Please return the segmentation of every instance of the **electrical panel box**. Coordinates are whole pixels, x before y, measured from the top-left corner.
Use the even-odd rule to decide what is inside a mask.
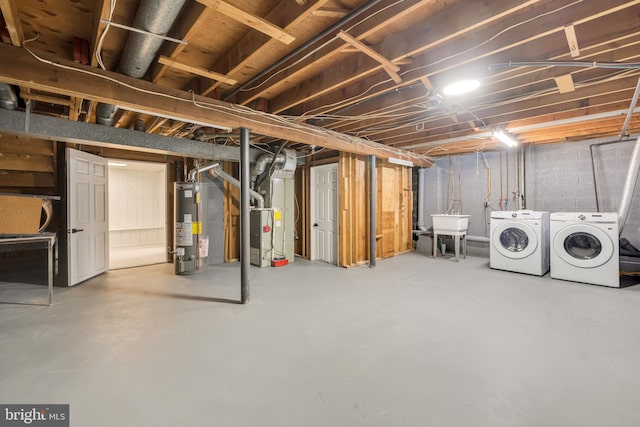
[[[272,261],[273,211],[264,209],[255,209],[250,212],[250,264],[260,267],[266,267],[270,266]]]

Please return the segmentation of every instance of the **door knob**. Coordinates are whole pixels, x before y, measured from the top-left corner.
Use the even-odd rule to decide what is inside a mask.
[[[82,229],[78,229],[74,228],[70,230],[70,233],[74,234],[75,233],[85,231]]]
[[[313,226],[314,227],[318,227],[318,223],[314,223]]]

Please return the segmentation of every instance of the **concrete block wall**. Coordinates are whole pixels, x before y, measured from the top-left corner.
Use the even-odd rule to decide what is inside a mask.
[[[431,227],[431,213],[446,213],[453,197],[455,213],[471,214],[468,235],[489,237],[490,212],[494,210],[513,210],[517,208],[514,151],[506,149],[500,152],[474,153],[440,158],[435,165],[426,171],[424,192],[425,202],[425,226]],[[596,212],[596,200],[590,154],[591,141],[531,146],[525,147],[525,200],[527,209],[555,212]],[[599,199],[600,212],[617,212],[635,140],[593,147]],[[623,233],[636,247],[640,247],[640,185],[633,196],[628,222]],[[488,255],[488,244],[469,242],[469,253]],[[462,191],[461,203],[456,199],[460,199],[458,185]],[[488,194],[487,181],[492,192]],[[492,169],[489,181],[488,168]],[[452,180],[455,191],[451,190]],[[500,204],[501,192],[503,200]]]

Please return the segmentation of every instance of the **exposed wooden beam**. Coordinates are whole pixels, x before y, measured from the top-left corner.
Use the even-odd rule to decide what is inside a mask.
[[[165,56],[159,56],[158,62],[169,67],[184,71],[192,74],[207,78],[225,83],[231,85],[237,85],[237,80],[228,77],[219,73],[207,70],[203,68],[181,63],[171,59]]]
[[[71,99],[72,103],[69,107],[69,120],[76,121],[78,120],[81,113],[82,106],[83,102],[83,98],[81,98],[76,97]]]
[[[246,12],[222,0],[197,0],[198,2],[250,27],[286,44],[292,43],[295,39],[295,37],[268,21],[258,16]]]
[[[63,105],[69,107],[73,105],[74,101],[70,99],[66,98],[62,98],[44,95],[29,93],[22,93],[21,96],[23,99],[58,105]]]
[[[396,65],[380,54],[359,40],[344,31],[340,31],[337,35],[338,37],[381,64],[385,70],[397,84],[403,83],[401,77],[397,74],[400,69],[400,67]]]
[[[511,58],[511,50],[527,44],[527,53],[534,42],[544,41],[546,37],[556,38],[564,41],[564,25],[567,19],[563,14],[553,15],[542,24],[534,20],[521,25],[518,30],[507,42],[495,40],[478,47],[478,40],[488,40],[496,32],[487,24],[495,20],[484,11],[475,10],[473,5],[458,3],[465,8],[459,11],[455,6],[445,12],[465,14],[461,20],[466,22],[469,12],[478,17],[473,26],[485,25],[475,31],[470,31],[468,27],[455,33],[459,36],[455,44],[434,45],[428,53],[415,58],[411,71],[402,75],[405,82],[417,81],[422,77],[445,72],[461,66],[470,66],[485,58],[497,59]],[[367,78],[359,78],[357,84],[342,85],[342,82],[353,77],[354,62],[348,60],[333,68],[330,73],[322,74],[299,85],[297,91],[272,98],[270,105],[273,112],[281,112],[299,103],[304,103],[306,109],[315,113],[320,113],[344,107],[394,90],[398,86],[393,83],[380,83],[384,78],[380,72]],[[618,11],[623,7],[630,7],[638,1],[626,2],[622,0],[613,0],[607,3],[592,4],[571,2],[571,0],[558,0],[553,7],[572,4],[572,12],[583,18],[575,22],[588,22]],[[418,32],[410,31],[386,39],[376,50],[386,57],[395,59],[415,49],[425,49],[424,43],[415,43]],[[503,25],[508,27],[523,22],[522,7],[525,3],[504,0],[501,4],[509,5],[514,16],[502,17]],[[429,27],[429,33],[440,34],[446,40],[452,32],[447,19],[442,18]],[[367,66],[361,65],[357,73],[379,65],[372,62]],[[318,82],[322,82],[322,97],[315,96],[319,91]],[[435,63],[432,58],[446,58]],[[538,13],[534,8],[529,13]],[[333,92],[329,96],[327,87]],[[549,41],[545,45],[548,52]],[[368,90],[374,85],[376,90]],[[464,54],[454,54],[460,51]]]
[[[332,8],[326,7],[328,8],[322,8],[317,10],[312,13],[313,16],[322,17],[338,18],[342,18],[347,15],[349,11],[344,9],[338,8]]]
[[[99,41],[107,25],[101,21],[110,21],[111,4],[111,0],[103,0],[98,2],[94,20],[94,29],[91,34],[90,47],[91,45],[90,58],[91,56],[90,64],[95,67],[98,66],[98,61],[96,53],[97,53]]]
[[[214,11],[202,4],[194,3],[191,7],[185,8],[172,27],[171,36],[186,42],[191,42],[203,26],[207,25],[207,20]],[[161,55],[174,60],[185,49],[187,45],[179,43],[167,43],[162,46]],[[151,81],[157,83],[164,75],[170,66],[159,64],[154,64],[152,71],[152,76]]]
[[[279,94],[284,92],[288,89],[296,88],[296,82],[305,81],[311,73],[317,74],[317,63],[331,64],[344,52],[337,48],[335,43],[330,43],[332,39],[336,41],[335,35],[331,34],[326,38],[317,42],[324,46],[294,64],[289,63],[283,64],[282,68],[286,68],[286,71],[280,69],[274,70],[280,77],[276,82],[272,82],[268,85],[261,85],[259,81],[254,85],[254,89],[245,91],[238,97],[238,102],[245,105],[258,98],[273,98],[274,94]],[[385,26],[409,16],[432,1],[424,0],[405,0],[400,4],[396,2],[391,8],[383,1],[369,10],[370,17],[362,22],[359,18],[353,18],[357,21],[348,21],[345,26],[357,24],[357,38],[365,38],[371,35],[375,35],[376,31],[380,30]],[[344,85],[349,85],[354,80],[342,81]],[[371,73],[372,69],[367,69],[365,73]],[[379,67],[379,63],[370,61]],[[358,63],[356,69],[361,68]],[[316,95],[322,97],[321,92]],[[353,74],[352,70],[347,74]],[[270,78],[266,76],[263,80]],[[292,92],[297,92],[297,89]]]
[[[13,46],[22,46],[24,38],[23,31],[15,0],[0,0],[0,9],[4,18]]]
[[[214,70],[225,70],[225,74],[240,81],[246,81],[249,73],[245,68],[260,66],[266,67],[270,64],[264,58],[285,56],[288,51],[288,47],[277,41],[261,33],[246,35],[210,68]],[[305,35],[305,22],[309,14],[326,5],[331,0],[321,0],[309,1],[302,7],[293,6],[290,0],[281,0],[265,18],[271,21],[279,19],[285,30],[295,36]],[[207,95],[220,86],[221,82],[215,82],[203,91],[202,95]]]
[[[39,61],[23,49],[0,44],[0,81],[49,92],[113,104],[124,108],[160,116],[170,116],[178,120],[212,126],[225,126],[231,128],[248,127],[256,134],[266,135],[291,141],[359,154],[368,154],[383,158],[396,157],[412,161],[419,166],[429,166],[428,159],[419,157],[407,151],[394,149],[374,142],[330,131],[313,126],[294,122],[275,115],[256,111],[243,107],[182,91],[159,86],[149,82],[63,60],[56,59],[57,63],[46,63]]]

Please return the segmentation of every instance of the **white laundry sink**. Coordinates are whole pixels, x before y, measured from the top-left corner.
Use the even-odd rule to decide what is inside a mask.
[[[466,233],[468,227],[468,223],[470,215],[442,214],[431,214],[434,233],[439,234],[455,234]]]

